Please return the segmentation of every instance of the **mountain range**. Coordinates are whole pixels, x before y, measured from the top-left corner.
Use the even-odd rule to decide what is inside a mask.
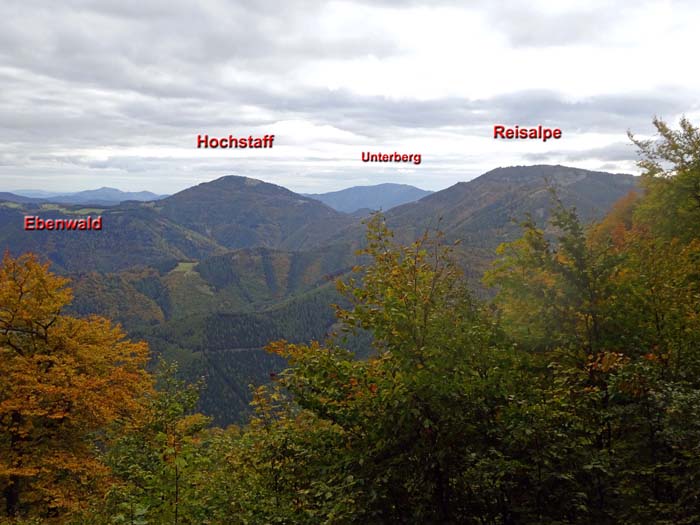
[[[0,200],[4,200],[16,202],[49,202],[67,204],[87,204],[108,206],[117,204],[127,201],[150,201],[162,199],[168,195],[159,195],[148,191],[132,192],[125,192],[115,188],[103,187],[98,189],[69,193],[53,192],[41,190],[17,190],[7,193],[0,193]]]
[[[315,198],[297,194],[283,187],[244,177],[228,176],[187,189],[172,196],[146,202],[131,201],[109,206],[49,203],[28,198],[23,203],[0,196],[0,249],[16,254],[31,251],[51,261],[53,270],[70,276],[75,296],[72,311],[78,315],[102,314],[122,323],[132,337],[148,340],[153,351],[178,360],[186,374],[206,377],[209,385],[202,398],[202,409],[222,424],[242,419],[249,399],[247,384],[267,381],[269,372],[284,364],[261,350],[268,341],[281,338],[296,342],[325,337],[335,326],[331,303],[343,304],[331,281],[343,276],[358,262],[355,251],[363,245],[365,229],[361,217],[334,209]],[[616,200],[637,189],[636,177],[557,166],[519,166],[495,169],[479,177],[392,208],[384,216],[400,241],[411,241],[427,229],[440,228],[449,241],[462,240],[456,256],[479,294],[479,279],[499,243],[517,238],[519,231],[516,221],[529,214],[545,227],[552,205],[551,188],[566,206],[575,206],[584,222],[601,218]],[[49,218],[103,215],[103,231],[23,231],[23,217],[29,214]],[[359,355],[368,352],[367,340],[351,342]]]
[[[418,200],[432,192],[408,185],[385,183],[372,186],[357,186],[334,192],[302,195],[322,202],[337,211],[353,214],[359,213],[363,216],[375,210],[387,210],[396,206]],[[22,203],[33,203],[86,204],[102,206],[109,206],[128,201],[137,201],[144,202],[164,199],[169,195],[160,195],[149,191],[131,192],[125,192],[115,188],[103,187],[98,189],[69,193],[54,192],[42,190],[14,190],[10,192],[0,193],[0,200]]]

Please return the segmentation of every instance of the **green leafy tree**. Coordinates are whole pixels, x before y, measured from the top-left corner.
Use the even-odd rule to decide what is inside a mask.
[[[496,452],[497,443],[505,436],[504,408],[522,396],[527,397],[531,384],[518,381],[526,355],[499,346],[500,334],[486,312],[472,299],[447,247],[438,237],[425,236],[409,246],[396,245],[379,214],[369,222],[368,247],[361,253],[372,261],[357,271],[358,277],[338,286],[352,303],[352,309],[336,309],[347,330],[371,330],[377,354],[365,361],[356,361],[350,353],[331,345],[294,345],[283,342],[270,345],[270,350],[287,358],[292,366],[278,377],[277,384],[292,396],[294,404],[286,410],[322,427],[327,425],[325,447],[313,447],[327,452],[316,457],[311,472],[319,472],[325,486],[332,505],[319,505],[324,522],[367,521],[381,523],[462,523],[475,518],[491,520],[511,512],[504,501],[522,488],[508,478],[508,471],[517,479],[517,462]],[[282,430],[278,423],[269,427],[272,434]],[[285,425],[294,419],[288,416]]]
[[[199,393],[198,385],[187,384],[178,378],[176,365],[160,362],[158,376],[158,390],[151,398],[148,412],[114,443],[107,455],[107,462],[116,478],[108,500],[108,522],[132,524],[162,523],[185,524],[204,523],[207,511],[206,498],[201,498],[208,489],[200,474],[206,468],[207,460],[201,433],[209,422],[208,418],[194,412]]]
[[[657,234],[667,238],[678,238],[682,243],[697,238],[700,221],[700,131],[685,117],[680,120],[679,129],[675,130],[658,117],[653,122],[659,137],[647,140],[637,139],[630,132],[629,137],[639,149],[641,158],[638,164],[643,171],[642,181],[646,194],[636,210],[639,218]]]

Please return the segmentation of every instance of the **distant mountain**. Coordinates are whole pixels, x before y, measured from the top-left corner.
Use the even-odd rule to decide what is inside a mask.
[[[41,199],[32,198],[14,193],[6,192],[0,192],[0,201],[3,201],[17,203],[34,203],[41,202]]]
[[[104,187],[94,190],[89,190],[63,195],[49,197],[48,200],[59,203],[78,204],[116,204],[127,201],[153,201],[161,199],[165,197],[148,191],[134,192],[124,192],[115,188]]]
[[[87,212],[78,205],[45,204],[29,198],[6,194],[0,206],[0,250],[9,249],[14,252],[32,251],[47,256],[64,272],[84,271],[113,272],[136,266],[166,267],[184,261],[198,261],[233,250],[258,247],[286,251],[307,251],[330,245],[358,246],[364,238],[363,211],[356,217],[336,211],[317,200],[294,193],[282,187],[246,177],[228,176],[184,190],[164,199],[143,203],[134,201],[88,211],[94,215],[103,214],[102,232],[24,232],[22,220],[26,214],[35,214],[47,218],[84,216]],[[615,201],[637,187],[635,177],[557,166],[518,166],[495,169],[469,182],[462,182],[413,202],[386,211],[387,221],[399,240],[412,241],[427,228],[438,227],[452,240],[462,240],[462,251],[471,260],[486,264],[498,243],[515,238],[519,230],[512,219],[520,220],[529,211],[540,224],[545,224],[551,207],[550,185],[555,188],[566,206],[576,206],[582,220],[588,221],[602,217]],[[349,263],[344,256],[338,268],[323,263],[323,273],[330,273]],[[104,195],[116,195],[114,190],[96,190]],[[274,257],[281,265],[284,258]]]
[[[230,249],[245,248],[260,246],[295,250],[317,246],[336,233],[354,222],[352,218],[338,212],[316,200],[294,193],[283,187],[246,177],[226,176],[213,181],[197,185],[157,202],[156,206],[163,217],[211,238],[221,245]]]
[[[148,191],[134,192],[125,192],[115,188],[103,187],[98,189],[69,193],[62,193],[39,190],[16,190],[14,193],[21,196],[28,197],[46,202],[52,202],[66,204],[82,204],[105,205],[112,205],[127,201],[152,201],[164,198],[167,195],[159,195]]]
[[[65,192],[59,192],[42,190],[24,189],[18,190],[11,190],[14,194],[26,197],[34,198],[43,199],[65,194]]]
[[[413,186],[402,184],[385,183],[371,186],[357,186],[334,192],[304,195],[320,201],[338,211],[353,213],[364,208],[372,210],[388,210],[396,206],[418,200],[432,193]]]

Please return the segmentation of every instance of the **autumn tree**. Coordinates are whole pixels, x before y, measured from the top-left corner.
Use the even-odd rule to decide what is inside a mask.
[[[129,342],[122,331],[105,319],[95,317],[80,319],[62,314],[62,309],[72,300],[67,280],[49,272],[47,264],[40,264],[32,254],[14,258],[6,254],[0,267],[0,487],[3,497],[2,513],[7,516],[33,515],[49,520],[80,509],[89,498],[103,490],[109,471],[98,458],[98,447],[106,442],[109,427],[132,418],[142,410],[144,394],[151,390],[151,380],[145,369],[147,350],[146,344]]]
[[[550,350],[554,348],[582,349],[584,355],[595,354],[611,347],[610,334],[614,329],[614,310],[609,309],[607,300],[613,292],[609,281],[618,269],[620,255],[603,242],[591,243],[585,228],[578,219],[575,210],[566,209],[553,193],[553,210],[550,225],[554,235],[549,235],[528,216],[521,224],[523,234],[521,238],[498,247],[496,260],[484,277],[484,282],[497,290],[497,301],[505,328],[520,345],[531,350]]]

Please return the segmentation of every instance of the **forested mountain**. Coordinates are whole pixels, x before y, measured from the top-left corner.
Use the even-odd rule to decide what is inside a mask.
[[[334,311],[330,304],[344,302],[337,293],[332,282],[268,308],[253,312],[213,313],[170,320],[149,330],[133,332],[148,341],[152,349],[170,360],[177,361],[188,378],[194,380],[203,376],[207,386],[200,399],[200,407],[220,425],[243,421],[247,415],[251,394],[249,386],[267,383],[272,375],[284,368],[285,361],[277,356],[273,356],[263,350],[270,340],[284,339],[294,342],[305,342],[325,339],[335,322]]]
[[[529,212],[539,223],[546,224],[552,207],[551,187],[564,205],[575,207],[583,222],[588,222],[603,216],[618,199],[637,188],[638,179],[630,175],[611,174],[560,166],[519,166],[495,169],[469,182],[462,182],[412,203],[395,208],[385,213],[389,226],[399,234],[407,238],[413,237],[426,228],[439,226],[449,239],[460,240],[467,246],[495,246],[517,233],[518,227],[513,219],[520,220]]]
[[[123,270],[137,265],[161,267],[170,264],[172,268],[177,262],[197,260],[231,249],[261,246],[286,249],[312,248],[352,223],[354,219],[313,200],[277,186],[252,179],[229,176],[194,187],[159,201],[142,203],[129,202],[107,208],[35,203],[20,204],[13,202],[0,205],[0,249],[9,249],[16,253],[32,252],[45,255],[57,265],[57,269],[69,272],[92,271],[102,272]],[[40,231],[24,232],[24,215],[38,215],[45,219],[103,215],[102,231],[82,231],[64,232]]]
[[[478,279],[494,256],[494,250],[500,243],[515,239],[519,233],[518,223],[529,213],[540,224],[546,225],[553,205],[552,189],[565,206],[575,207],[583,222],[589,222],[603,216],[617,200],[634,190],[639,191],[638,178],[628,175],[605,173],[560,166],[538,165],[498,168],[467,182],[461,182],[443,190],[431,194],[418,201],[393,208],[385,213],[387,224],[401,242],[410,242],[427,230],[440,229],[450,241],[460,241],[461,245],[458,254],[464,268],[471,277]],[[358,243],[364,235],[364,227],[359,223],[337,235],[333,240]]]
[[[228,176],[193,187],[159,201],[142,203],[131,202],[107,208],[49,204],[8,202],[0,205],[0,248],[19,253],[30,251],[45,255],[62,271],[118,271],[136,266],[173,267],[180,261],[196,261],[234,249],[261,247],[292,251],[309,250],[333,244],[359,245],[364,235],[361,219],[337,212],[313,199],[301,196],[279,186],[243,177]],[[527,211],[538,220],[546,221],[551,202],[548,188],[554,187],[564,204],[576,206],[583,220],[587,221],[601,216],[613,202],[635,187],[634,177],[553,166],[498,168],[471,181],[460,183],[415,202],[397,207],[385,213],[390,226],[405,240],[414,238],[427,228],[439,226],[452,239],[462,239],[466,250],[489,249],[512,237],[517,228],[512,219],[521,219]],[[103,229],[99,232],[24,232],[23,217],[29,213],[51,218],[103,215]]]
[[[204,281],[214,290],[240,298],[244,304],[255,304],[277,302],[285,298],[321,285],[350,270],[356,260],[352,247],[346,244],[338,244],[305,251],[292,252],[260,248],[237,250],[203,260],[195,268]]]
[[[336,210],[353,214],[362,209],[379,210],[386,211],[399,205],[419,200],[433,192],[408,185],[402,184],[385,183],[371,186],[356,186],[337,191],[317,194],[305,194],[305,196],[321,201]]]
[[[182,260],[195,260],[226,251],[215,240],[184,227],[166,218],[155,209],[153,203],[127,203],[108,208],[82,207],[73,205],[0,203],[0,250],[16,254],[32,252],[48,259],[55,265],[55,269],[67,273],[91,271],[102,272],[114,272],[137,266],[172,267]],[[102,231],[24,231],[24,217],[28,215],[35,215],[44,219],[75,218],[102,215]]]
[[[211,238],[221,245],[231,249],[261,246],[273,248],[293,249],[308,248],[320,245],[329,237],[353,222],[352,218],[340,213],[317,201],[294,193],[282,187],[246,177],[227,176],[180,192],[157,203],[157,208],[162,216]]]

